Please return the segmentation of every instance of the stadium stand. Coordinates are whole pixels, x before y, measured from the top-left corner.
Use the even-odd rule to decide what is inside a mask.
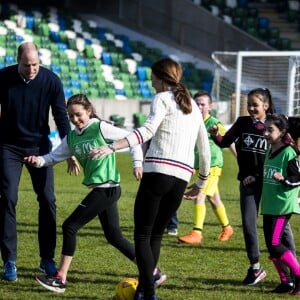
[[[216,17],[221,18],[226,22],[243,30],[254,37],[263,41],[275,49],[280,50],[298,50],[300,46],[299,40],[300,22],[300,5],[299,1],[286,0],[282,1],[266,0],[257,1],[239,0],[207,0],[199,1],[192,0],[196,5],[200,5],[212,13]]]
[[[141,41],[131,40],[126,34],[115,34],[110,28],[100,26],[96,21],[65,13],[53,7],[36,8],[31,11],[17,4],[1,4],[0,23],[0,68],[11,64],[16,63],[16,50],[20,42],[27,40],[35,42],[40,49],[41,63],[57,74],[62,80],[66,97],[79,92],[85,93],[91,98],[103,98],[123,100],[128,99],[150,99],[153,95],[150,76],[150,66],[156,60],[166,55],[161,49],[147,46]],[[192,93],[197,90],[204,89],[210,92],[213,76],[210,70],[197,68],[194,64],[181,62],[184,68],[184,80],[188,85]]]

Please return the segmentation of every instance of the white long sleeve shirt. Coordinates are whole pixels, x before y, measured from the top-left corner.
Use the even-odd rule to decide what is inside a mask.
[[[150,113],[145,123],[142,127],[135,129],[127,138],[130,147],[151,140],[150,146],[146,153],[144,164],[144,172],[156,172],[177,177],[188,182],[194,172],[194,152],[195,144],[197,144],[199,151],[199,162],[200,166],[199,173],[199,177],[196,183],[199,187],[203,187],[209,173],[210,165],[210,150],[207,133],[201,113],[194,101],[192,101],[192,112],[189,114],[184,114],[180,109],[174,98],[173,92],[169,91],[157,93],[151,104]]]

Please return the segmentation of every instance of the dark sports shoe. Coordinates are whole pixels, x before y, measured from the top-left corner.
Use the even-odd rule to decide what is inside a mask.
[[[291,292],[292,295],[300,295],[300,277],[296,276],[295,277],[295,283],[294,287]]]
[[[143,292],[138,292],[138,291],[135,293],[134,300],[144,300],[144,296]]]
[[[11,281],[16,281],[17,279],[17,269],[14,261],[10,260],[8,260],[4,265],[4,270],[2,279],[4,280]]]
[[[56,276],[51,276],[45,275],[47,276],[36,276],[35,278],[38,283],[47,289],[54,292],[61,293],[65,292],[66,286],[66,282],[62,282],[61,278]]]
[[[154,277],[154,286],[155,288],[159,288],[167,279],[167,275],[162,272],[161,272],[159,268],[155,268],[153,275]]]
[[[251,266],[248,270],[247,274],[244,280],[243,279],[243,284],[248,285],[254,285],[258,283],[260,281],[266,277],[266,273],[261,266],[258,270],[254,270]]]
[[[47,275],[52,276],[53,276],[57,273],[57,269],[55,263],[53,259],[42,259],[39,266],[39,270]]]
[[[167,230],[167,234],[173,236],[177,236],[178,234],[178,229],[176,228],[168,228]]]
[[[134,299],[135,300],[144,300],[146,299],[143,293],[144,292],[136,292]],[[156,295],[152,295],[154,296],[151,296],[150,300],[159,300],[157,296]]]
[[[282,282],[274,289],[270,291],[273,293],[280,293],[278,294],[285,293],[289,293],[293,291],[294,287],[294,286],[293,282]]]

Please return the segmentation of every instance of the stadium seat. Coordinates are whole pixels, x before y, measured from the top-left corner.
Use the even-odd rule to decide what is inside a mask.
[[[233,17],[238,17],[243,18],[247,16],[247,10],[245,8],[241,7],[235,7],[237,8],[233,9],[232,13]]]
[[[112,64],[112,60],[111,55],[109,52],[105,51],[103,51],[102,54],[102,62],[105,64],[110,65]]]
[[[202,6],[207,9],[211,8],[210,7],[211,4],[212,6],[212,0],[202,0],[201,2],[201,6]]]
[[[288,2],[285,0],[277,0],[276,3],[276,9],[278,13],[280,13],[285,12],[288,8]]]
[[[128,71],[130,74],[134,74],[136,73],[137,65],[137,61],[131,58],[127,58],[125,59],[124,60],[124,61],[127,65]]]
[[[145,81],[147,78],[146,68],[142,66],[138,66],[137,69],[137,76],[138,80],[143,81]]]
[[[219,16],[220,12],[220,8],[219,7],[215,5],[211,5],[209,8],[209,9],[214,16]]]
[[[89,78],[88,74],[83,72],[79,72],[78,75],[79,79],[83,81],[88,81],[89,79]]]
[[[288,51],[292,50],[292,43],[291,39],[287,38],[279,38],[278,45],[279,50],[283,50]]]
[[[127,98],[132,99],[135,97],[134,91],[130,88],[129,87],[125,87],[125,94]]]
[[[271,27],[268,29],[268,33],[269,39],[276,39],[278,40],[280,36],[280,31],[278,27]]]
[[[295,0],[289,0],[288,2],[288,6],[289,10],[299,11],[300,9],[300,5],[299,1]]]
[[[258,16],[258,9],[255,7],[249,7],[247,10],[249,18],[250,17],[257,18]]]
[[[147,98],[148,99],[152,97],[152,95],[149,89],[147,88],[141,88],[140,91],[140,93],[143,98]]]
[[[134,127],[136,128],[142,126],[145,122],[147,118],[147,115],[143,113],[135,113],[133,116]]]
[[[80,89],[81,85],[80,86],[80,81],[75,79],[71,79],[69,80],[69,84],[72,88],[76,88]]]
[[[243,22],[243,28],[247,30],[246,31],[250,28],[252,28],[256,29],[258,24],[257,23],[257,18],[253,17],[246,17]]]
[[[114,122],[115,125],[119,127],[123,127],[125,122],[125,118],[117,114],[114,114],[110,116],[109,119]]]
[[[118,66],[123,59],[123,57],[121,53],[116,51],[114,51],[110,53],[111,57],[111,64],[115,66]]]
[[[59,65],[51,64],[50,67],[50,69],[54,72],[58,74],[59,73],[61,73],[62,69],[61,71],[61,66]]]
[[[299,20],[300,12],[297,10],[291,10],[290,8],[287,12],[287,18],[288,22],[293,23],[294,23]]]
[[[247,8],[248,6],[248,0],[238,0],[238,6],[242,8]]]
[[[226,6],[230,8],[236,8],[237,6],[237,0],[226,0]]]
[[[64,86],[63,88],[64,92],[65,98],[68,98],[72,96],[72,90],[69,88]]]
[[[221,10],[226,6],[225,0],[213,0],[212,3],[213,5],[218,7],[220,11]]]
[[[268,38],[267,42],[271,47],[276,48],[278,47],[279,38]]]
[[[201,83],[201,88],[209,93],[211,92],[212,86],[211,82],[204,81],[202,82]]]
[[[249,27],[245,29],[247,33],[251,35],[251,36],[258,37],[259,37],[259,34],[257,28],[253,27]]]
[[[149,89],[149,87],[148,82],[143,80],[139,80],[138,82],[140,90],[141,89]]]
[[[16,63],[16,59],[15,56],[5,55],[5,61],[6,65],[11,65]]]
[[[266,41],[268,38],[268,29],[264,28],[258,28],[258,38],[262,39],[260,40]]]
[[[86,80],[80,80],[79,84],[80,82],[80,88],[83,90],[88,90],[88,89],[90,86],[88,81]]]
[[[76,63],[77,53],[77,52],[72,49],[67,49],[64,51],[68,58],[69,58],[69,62],[70,62],[74,61],[74,65]]]
[[[124,90],[124,87],[125,85],[123,81],[118,79],[114,79],[112,82],[114,86],[115,89],[118,90]]]
[[[259,17],[258,18],[258,24],[259,28],[265,29],[269,28],[269,24],[270,22],[268,18],[266,17],[261,17],[263,16]]]
[[[26,28],[32,30],[34,26],[35,22],[35,20],[33,16],[31,15],[26,15]]]

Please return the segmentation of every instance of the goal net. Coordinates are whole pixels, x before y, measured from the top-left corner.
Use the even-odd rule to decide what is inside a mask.
[[[241,51],[239,52],[214,52],[212,55],[215,65],[215,69],[214,80],[211,93],[214,100],[221,103],[227,101],[230,107],[230,122],[234,122],[237,117],[241,115],[247,115],[247,95],[250,90],[257,88],[268,88],[271,92],[276,111],[291,116],[300,116],[300,51]]]

